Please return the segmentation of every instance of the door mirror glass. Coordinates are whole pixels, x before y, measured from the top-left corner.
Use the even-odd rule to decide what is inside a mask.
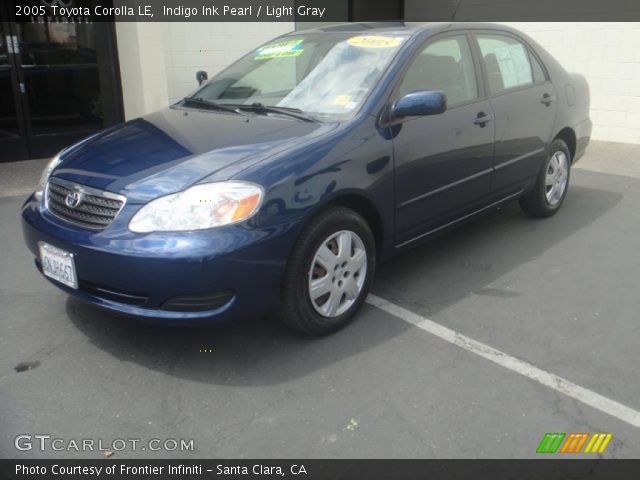
[[[392,112],[394,117],[399,118],[414,116],[419,116],[434,115],[442,113],[446,110],[446,95],[440,91],[417,91],[405,95],[395,102],[392,106]]]
[[[198,82],[199,85],[201,85],[208,80],[208,75],[206,71],[198,71],[196,74],[196,78]]]

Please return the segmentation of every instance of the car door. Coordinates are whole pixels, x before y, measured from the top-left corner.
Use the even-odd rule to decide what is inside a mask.
[[[495,116],[495,131],[494,172],[492,186],[492,196],[499,198],[514,194],[533,184],[545,157],[547,146],[550,142],[556,114],[556,93],[541,64],[532,51],[522,40],[510,34],[492,31],[477,31],[475,36],[484,72],[490,103]]]
[[[394,127],[396,134],[393,141],[395,165],[396,199],[396,244],[400,246],[427,235],[444,224],[477,208],[485,202],[490,192],[494,131],[493,115],[488,101],[483,99],[482,84],[478,84],[479,68],[472,54],[468,34],[461,32],[437,37],[426,42],[412,59],[394,92],[393,100],[413,91],[426,90],[441,90],[447,95],[447,109],[444,113],[431,116],[411,117]]]

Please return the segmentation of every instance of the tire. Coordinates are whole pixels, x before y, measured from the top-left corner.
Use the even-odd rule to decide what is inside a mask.
[[[549,153],[538,175],[535,186],[532,191],[520,198],[519,202],[523,211],[531,217],[541,218],[553,216],[561,207],[567,194],[569,185],[571,165],[571,155],[568,147],[563,140],[555,139],[549,149]]]
[[[309,336],[323,336],[339,330],[351,321],[364,302],[375,273],[376,261],[376,249],[374,237],[368,224],[362,216],[350,209],[339,206],[330,206],[315,216],[302,232],[293,249],[286,270],[282,293],[282,305],[279,317],[281,321],[296,331]],[[312,295],[312,280],[315,290]]]

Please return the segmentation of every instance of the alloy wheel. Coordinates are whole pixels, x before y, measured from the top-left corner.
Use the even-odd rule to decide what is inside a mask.
[[[339,316],[346,312],[357,299],[362,291],[365,282],[367,270],[367,254],[365,246],[362,240],[355,232],[344,230],[334,233],[322,242],[314,255],[309,272],[308,286],[309,296],[314,309],[322,316],[331,318]]]
[[[560,202],[566,189],[568,181],[568,156],[562,151],[557,151],[552,156],[548,165],[545,180],[545,196],[549,205],[554,206]]]

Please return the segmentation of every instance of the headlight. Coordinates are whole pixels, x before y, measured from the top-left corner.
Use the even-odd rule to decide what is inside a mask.
[[[40,199],[49,178],[54,169],[61,163],[60,153],[55,156],[50,161],[45,168],[42,173],[40,179],[36,188],[35,195],[37,199]]]
[[[248,219],[258,210],[263,198],[263,188],[255,184],[239,181],[230,181],[226,182],[212,183],[196,185],[182,192],[165,196],[152,201],[140,209],[134,216],[129,224],[129,229],[134,232],[143,233],[158,231],[177,231],[200,230],[235,223]]]

